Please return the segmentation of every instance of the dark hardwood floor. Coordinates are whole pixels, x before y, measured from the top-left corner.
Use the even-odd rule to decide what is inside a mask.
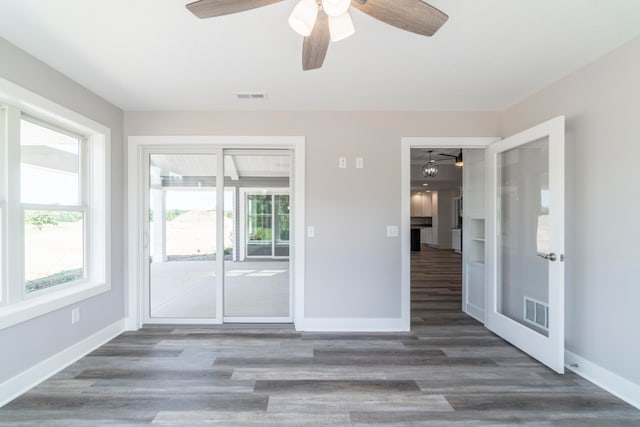
[[[482,325],[461,312],[461,258],[452,252],[428,249],[412,254],[412,333],[299,333],[287,328],[267,329],[192,328],[146,329],[121,335],[0,410],[0,425],[58,425],[62,426],[137,425],[152,423],[162,425],[338,425],[494,426],[498,425],[563,426],[640,426],[640,411],[571,373],[559,376],[486,330]]]

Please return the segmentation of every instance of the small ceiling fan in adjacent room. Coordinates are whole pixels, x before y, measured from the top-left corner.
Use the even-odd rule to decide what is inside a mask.
[[[352,7],[390,25],[421,35],[431,36],[447,21],[448,16],[436,8],[420,0],[300,0],[293,10],[289,18],[289,23],[295,31],[304,37],[302,57],[303,70],[317,69],[322,66],[330,43],[345,39],[355,32],[349,11]],[[284,0],[200,0],[187,4],[188,10],[201,19],[226,15],[245,11],[280,2]]]

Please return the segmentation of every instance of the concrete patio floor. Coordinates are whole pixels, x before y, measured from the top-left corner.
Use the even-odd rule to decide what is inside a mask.
[[[150,309],[152,318],[212,318],[216,316],[216,261],[171,261],[162,263],[151,263],[150,268]],[[239,262],[225,261],[224,316],[229,317],[289,317],[289,260],[261,260]]]

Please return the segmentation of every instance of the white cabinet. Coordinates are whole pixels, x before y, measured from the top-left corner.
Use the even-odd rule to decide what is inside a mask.
[[[410,207],[411,217],[428,217],[432,216],[432,202],[430,193],[422,192],[415,192],[411,194]]]
[[[426,245],[431,244],[432,238],[432,228],[430,227],[425,227],[421,229],[421,238],[420,240],[421,244]]]
[[[431,217],[432,215],[432,205],[431,194],[429,193],[423,193],[423,216],[427,217]]]
[[[451,230],[452,238],[452,248],[455,252],[460,253],[461,253],[462,246],[461,235],[462,237],[461,229],[453,229]]]

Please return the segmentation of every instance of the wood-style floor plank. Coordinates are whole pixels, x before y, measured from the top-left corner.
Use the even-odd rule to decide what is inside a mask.
[[[0,426],[198,425],[251,426],[327,426],[378,425],[401,426],[640,426],[640,411],[572,373],[558,375],[488,331],[480,323],[461,312],[461,257],[451,252],[428,248],[412,253],[412,333],[299,333],[290,327],[150,328],[124,333],[1,409]]]

